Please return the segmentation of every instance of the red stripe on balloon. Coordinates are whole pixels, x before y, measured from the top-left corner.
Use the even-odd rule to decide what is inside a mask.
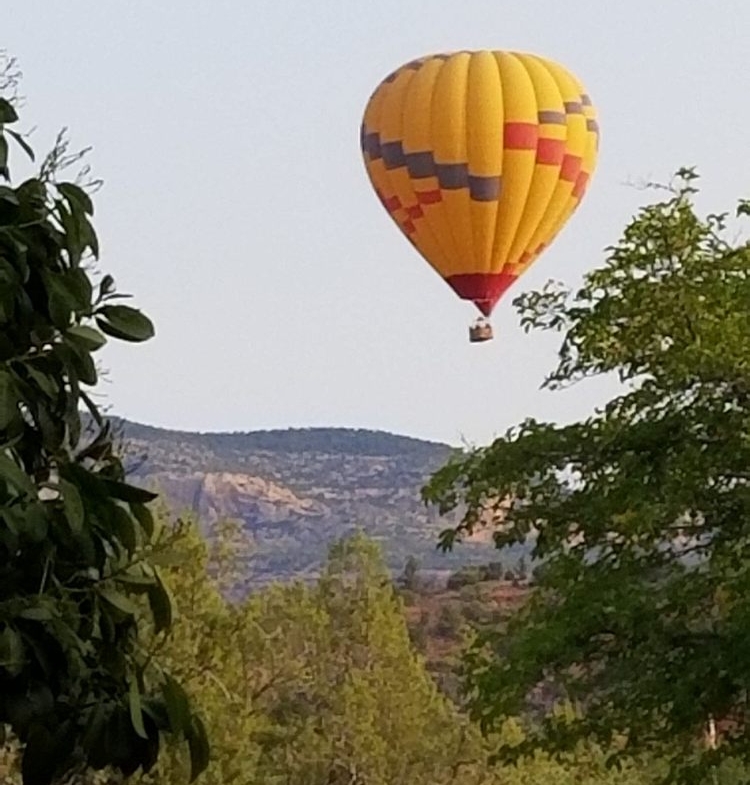
[[[438,203],[442,200],[442,195],[439,189],[428,191],[418,191],[416,194],[419,204],[426,205]]]
[[[504,148],[510,150],[535,150],[537,146],[539,128],[536,123],[509,122],[504,124]]]
[[[589,177],[588,173],[581,171],[576,180],[572,193],[573,196],[577,198],[581,198],[585,192],[588,183]]]
[[[540,138],[538,142],[536,162],[540,164],[553,165],[559,166],[563,161],[565,153],[565,140],[549,138]]]
[[[393,212],[399,209],[402,205],[400,199],[396,196],[392,196],[384,199],[384,204],[386,208],[389,212]]]
[[[448,276],[446,280],[460,298],[472,301],[485,316],[489,316],[500,298],[504,293],[516,280],[517,276],[506,272],[500,273],[473,273]]]
[[[563,159],[560,172],[560,178],[561,180],[575,183],[580,171],[582,163],[582,159],[580,156],[566,155]]]

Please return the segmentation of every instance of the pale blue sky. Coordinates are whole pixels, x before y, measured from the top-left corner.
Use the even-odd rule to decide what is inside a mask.
[[[37,150],[47,149],[60,126],[69,125],[75,145],[94,145],[91,162],[106,184],[97,197],[97,225],[103,249],[102,265],[154,320],[158,335],[150,344],[107,346],[101,359],[111,372],[106,392],[116,413],[151,424],[195,430],[231,430],[316,425],[371,427],[454,442],[462,438],[483,442],[528,415],[565,421],[588,411],[603,387],[576,388],[563,394],[538,391],[541,379],[554,364],[557,338],[522,334],[509,300],[553,276],[574,283],[599,262],[645,194],[624,185],[627,180],[665,177],[682,164],[701,168],[706,207],[730,210],[738,196],[750,196],[748,0],[629,0],[619,3],[596,0],[237,0],[23,1],[4,14],[1,45],[19,58],[24,74],[24,126],[38,126],[33,138]],[[476,311],[457,298],[397,232],[371,191],[358,150],[360,113],[376,84],[397,65],[425,53],[478,48],[528,50],[557,59],[578,74],[598,107],[602,136],[600,165],[582,206],[557,241],[496,308],[496,341],[469,346],[466,330]]]

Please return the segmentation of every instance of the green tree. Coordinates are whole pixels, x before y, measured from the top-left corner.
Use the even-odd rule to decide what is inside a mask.
[[[8,157],[12,143],[34,158],[25,138],[15,130],[18,117],[13,101],[0,97],[0,196],[0,734],[7,725],[22,744],[21,772],[27,785],[41,785],[91,766],[97,769],[111,766],[125,774],[151,767],[158,756],[161,734],[172,733],[189,741],[193,754],[193,777],[204,767],[208,748],[200,719],[184,704],[175,712],[173,698],[180,688],[166,673],[150,684],[143,679],[149,652],[144,649],[133,593],[146,595],[153,624],[164,633],[170,628],[171,606],[158,571],[145,554],[156,532],[149,508],[153,495],[127,483],[121,461],[113,447],[110,423],[103,417],[90,394],[99,377],[92,354],[110,337],[139,343],[154,334],[151,322],[140,311],[117,302],[113,278],[106,274],[95,287],[88,271],[99,252],[91,196],[80,184],[59,179],[59,172],[79,156],[67,154],[67,143],[61,138],[37,175],[11,185]],[[5,88],[14,82],[6,68]]]
[[[336,544],[325,575],[317,585],[276,584],[256,592],[240,605],[227,602],[219,591],[223,582],[231,586],[235,548],[242,546],[224,525],[210,547],[190,520],[167,526],[168,547],[159,552],[165,583],[177,599],[172,635],[162,640],[158,655],[180,679],[203,713],[212,743],[212,761],[200,780],[215,785],[234,783],[299,783],[309,785],[390,783],[416,785],[573,785],[630,785],[648,781],[639,769],[631,768],[622,773],[606,772],[602,753],[586,750],[559,764],[540,755],[516,768],[487,766],[487,747],[478,730],[436,691],[421,662],[404,639],[405,618],[375,544],[361,537]],[[141,783],[145,785],[180,785],[190,763],[184,749],[173,745]],[[507,722],[500,737],[515,743],[524,737],[518,722]],[[86,780],[88,785],[118,785],[116,776]],[[217,571],[217,552],[222,564]]]
[[[173,627],[169,636],[162,636],[151,626],[149,644],[162,667],[166,667],[200,709],[211,740],[211,760],[200,781],[208,785],[254,782],[260,748],[254,737],[264,725],[262,716],[256,709],[257,672],[264,666],[256,659],[258,631],[248,620],[242,606],[233,604],[225,598],[222,590],[229,592],[236,584],[236,559],[244,550],[244,543],[238,540],[237,526],[230,523],[217,523],[215,537],[210,546],[202,537],[197,522],[186,517],[171,523],[168,511],[163,509],[160,514],[169,537],[169,547],[161,549],[154,558],[161,563],[163,580],[175,602]],[[190,750],[173,742],[143,782],[183,784],[192,764]],[[149,672],[148,677],[157,678],[158,674]]]
[[[412,554],[406,560],[401,578],[401,584],[407,591],[416,591],[420,588],[419,569],[419,562]]]
[[[449,590],[456,590],[469,585],[474,585],[483,581],[484,577],[483,571],[479,566],[469,565],[460,568],[449,576],[446,585]]]
[[[292,609],[307,607],[305,627],[292,636],[288,627],[277,641],[287,650],[279,659],[293,663],[306,678],[282,681],[286,688],[269,690],[264,697],[267,715],[280,718],[278,742],[266,748],[263,766],[264,782],[308,783],[315,784],[356,782],[365,785],[397,785],[409,783],[438,783],[449,779],[452,763],[460,759],[465,744],[456,710],[438,691],[411,645],[403,610],[377,546],[360,534],[334,544],[322,578],[312,590],[299,585],[285,589],[287,609],[282,618],[292,619]]]
[[[595,739],[608,749],[615,743],[617,759],[645,752],[668,759],[681,782],[703,782],[724,758],[750,762],[750,735],[746,734],[750,672],[750,354],[750,246],[727,236],[728,215],[698,215],[694,203],[696,173],[684,169],[660,199],[640,210],[608,253],[605,266],[590,273],[575,295],[553,286],[517,299],[524,327],[564,331],[558,365],[544,383],[554,390],[598,376],[618,375],[622,391],[584,421],[562,426],[528,419],[491,445],[456,458],[436,474],[424,490],[424,498],[447,512],[461,502],[468,505],[460,526],[442,535],[445,548],[467,531],[497,519],[496,540],[500,548],[530,542],[534,557],[544,561],[532,600],[505,632],[482,635],[468,655],[466,683],[474,714],[487,729],[526,710],[530,690],[545,681],[576,708],[575,716],[550,716],[535,726],[521,745],[500,749],[507,760],[541,749],[555,752],[570,749],[582,739]],[[719,746],[702,743],[709,717],[718,722]],[[738,214],[750,214],[748,202],[740,202]]]

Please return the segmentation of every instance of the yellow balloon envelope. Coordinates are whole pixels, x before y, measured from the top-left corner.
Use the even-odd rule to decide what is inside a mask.
[[[582,199],[596,164],[599,134],[595,110],[585,89],[573,74],[553,61],[530,54],[500,51],[461,52],[428,56],[406,64],[387,77],[372,94],[365,111],[361,130],[361,144],[368,175],[382,204],[403,233],[459,297],[473,302],[487,317],[505,291],[534,262],[562,228]]]

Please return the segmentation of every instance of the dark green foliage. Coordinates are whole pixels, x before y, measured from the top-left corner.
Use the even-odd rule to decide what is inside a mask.
[[[532,600],[504,633],[482,634],[467,659],[467,683],[475,715],[487,729],[527,709],[530,692],[544,682],[549,693],[572,702],[576,713],[550,716],[517,747],[500,750],[511,759],[540,748],[559,753],[590,737],[618,751],[613,760],[647,752],[670,762],[679,782],[709,782],[719,761],[732,758],[750,762],[747,697],[750,692],[750,298],[750,246],[726,239],[727,215],[697,216],[693,203],[695,174],[687,169],[661,202],[647,206],[634,217],[602,268],[592,272],[576,295],[548,289],[518,299],[525,327],[564,330],[559,366],[546,382],[553,389],[604,374],[617,374],[624,384],[621,393],[586,420],[563,426],[527,420],[490,446],[463,456],[439,471],[423,495],[446,511],[463,502],[467,511],[458,530],[445,532],[445,546],[500,508],[502,524],[494,534],[499,548],[527,542],[545,566],[535,571],[537,586]],[[701,738],[712,715],[719,726],[719,748],[708,751]]]
[[[333,454],[345,453],[355,455],[386,457],[410,456],[430,460],[437,454],[442,457],[448,455],[453,451],[447,445],[389,433],[364,429],[336,428],[292,428],[281,430],[223,433],[201,433],[167,430],[129,422],[128,428],[131,438],[146,441],[168,438],[199,446],[215,453],[225,461],[235,460],[244,453],[261,451]]]
[[[414,556],[410,555],[406,560],[400,582],[404,589],[408,591],[418,591],[420,583],[419,574],[419,562]]]
[[[456,590],[466,586],[477,584],[485,579],[480,566],[470,565],[462,568],[450,575],[447,581],[447,588],[451,590]]]
[[[495,561],[488,564],[478,565],[469,565],[461,568],[450,575],[447,581],[447,588],[454,590],[467,586],[489,581],[504,580],[512,580],[515,576],[513,572],[505,567],[502,562]]]
[[[194,775],[206,765],[206,735],[177,686],[166,677],[163,696],[143,684],[147,652],[140,647],[139,594],[147,598],[157,629],[170,626],[170,603],[156,568],[144,555],[155,533],[147,505],[155,495],[127,483],[121,461],[113,447],[111,424],[102,416],[88,392],[99,377],[92,353],[105,343],[105,334],[129,341],[142,341],[154,334],[150,320],[135,309],[118,303],[110,275],[95,286],[86,268],[98,254],[98,241],[91,221],[93,207],[89,194],[76,183],[56,181],[55,163],[63,154],[58,147],[37,176],[11,186],[7,152],[11,141],[30,153],[24,139],[5,126],[17,120],[13,104],[0,98],[0,172],[9,184],[0,186],[0,726],[9,725],[25,747],[21,769],[26,785],[43,785],[76,769],[112,766],[127,774],[154,765],[162,731],[187,739],[194,753]],[[82,425],[81,406],[91,415],[87,426]]]
[[[435,630],[440,637],[459,639],[461,635],[461,631],[464,625],[464,617],[458,604],[454,603],[446,603],[440,610],[438,621]]]

